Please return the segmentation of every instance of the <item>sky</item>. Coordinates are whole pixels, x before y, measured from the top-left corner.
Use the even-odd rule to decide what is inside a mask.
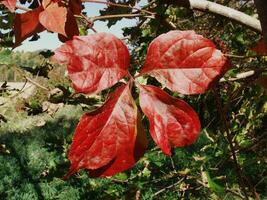
[[[44,49],[49,49],[53,50],[60,46],[62,43],[58,40],[57,35],[56,33],[50,33],[46,31],[39,34],[40,35],[40,39],[36,41],[30,42],[29,39],[25,40],[22,44],[22,45],[14,49],[16,51],[34,51]],[[122,32],[122,28],[125,27],[129,27],[133,26],[137,23],[137,19],[122,19],[110,28],[107,27],[107,22],[101,21],[96,21],[94,25],[94,29],[98,32],[107,32],[112,33],[118,37],[118,38],[122,38],[123,37]],[[107,6],[103,4],[93,3],[86,3],[85,6],[85,11],[89,17],[92,16],[96,16],[100,15],[99,10],[100,10],[106,7]],[[139,4],[140,5],[144,5],[146,2],[146,0],[142,0]]]

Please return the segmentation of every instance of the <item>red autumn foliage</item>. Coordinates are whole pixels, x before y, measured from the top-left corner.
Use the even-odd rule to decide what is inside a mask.
[[[171,154],[171,147],[181,147],[189,145],[193,143],[197,138],[199,134],[200,130],[200,123],[197,115],[195,111],[185,102],[181,100],[172,97],[162,90],[154,86],[148,86],[143,85],[139,86],[140,90],[140,105],[142,110],[149,120],[150,124],[150,128],[149,131],[154,141],[161,149],[164,153],[170,156]]]
[[[84,115],[81,119],[75,131],[75,133],[69,154],[69,159],[72,163],[68,176],[83,168],[90,169],[92,174],[96,173],[100,176],[110,176],[127,169],[133,166],[139,158],[143,155],[146,148],[146,139],[140,119],[138,119],[138,112],[134,100],[131,95],[131,89],[129,84],[127,85],[123,85],[116,89],[110,96],[105,104],[95,111]],[[91,171],[93,170],[99,170],[97,171]]]
[[[15,43],[14,47],[18,46],[22,41],[35,34],[46,30],[57,33],[59,34],[62,41],[70,40],[75,35],[79,35],[78,26],[74,14],[80,14],[81,10],[81,1],[77,0],[72,0],[66,5],[60,1],[48,0],[43,0],[41,6],[32,10],[28,11],[24,13],[16,13],[15,16],[14,23],[15,39]]]
[[[74,15],[79,15],[81,11],[81,0],[71,0],[66,4],[57,0],[43,0],[41,6],[25,13],[15,14],[14,24],[15,36],[15,46],[19,45],[25,39],[35,34],[46,30],[58,33],[62,41],[69,40],[56,50],[53,59],[59,63],[67,65],[68,73],[74,89],[78,92],[88,94],[97,93],[116,85],[122,78],[127,78],[128,84],[122,84],[113,91],[105,103],[95,111],[84,114],[76,128],[68,157],[71,163],[70,169],[66,177],[69,177],[81,169],[87,169],[90,177],[110,176],[131,168],[142,157],[145,152],[147,144],[146,137],[138,108],[131,94],[135,84],[139,90],[140,107],[149,121],[149,131],[154,141],[166,155],[171,156],[171,148],[176,147],[183,147],[194,143],[197,139],[201,129],[200,121],[195,111],[186,102],[172,97],[161,89],[150,85],[140,85],[128,71],[130,63],[130,55],[127,46],[112,34],[102,33],[91,34],[87,36],[79,36],[78,27]],[[185,94],[199,94],[208,90],[213,82],[217,80],[223,73],[227,63],[223,53],[216,48],[212,41],[192,31],[171,31],[154,39],[149,46],[145,63],[138,76],[147,75],[153,76],[164,86],[173,91]],[[4,4],[12,10],[14,2],[5,0]]]
[[[32,20],[37,18],[38,19],[39,15],[43,10],[43,8],[41,6],[31,11],[25,12],[27,13],[17,14],[15,15],[14,24],[15,41],[15,45],[13,46],[18,46],[22,41],[31,36],[37,33],[44,31],[46,29],[40,24],[41,23],[37,20]]]
[[[189,145],[196,141],[201,129],[199,118],[196,113],[186,102],[172,97],[161,89],[154,86],[141,85],[128,73],[129,61],[129,53],[124,43],[111,34],[103,33],[97,33],[82,37],[76,36],[56,50],[53,59],[62,64],[67,64],[69,76],[76,91],[88,94],[99,92],[112,86],[123,78],[128,77],[130,83],[121,86],[111,93],[105,104],[95,111],[85,114],[80,120],[75,132],[69,155],[71,166],[68,177],[83,168],[89,170],[89,175],[94,177],[103,176],[110,176],[130,168],[144,153],[146,145],[146,139],[134,100],[131,95],[132,85],[136,84],[140,91],[139,97],[141,109],[149,120],[151,137],[164,153],[170,156],[172,147],[181,147]],[[221,52],[217,50],[211,41],[191,31],[172,31],[158,37],[150,44],[146,61],[140,75],[146,74],[154,76],[164,85],[173,90],[187,94],[198,94],[208,90],[210,86],[222,73],[225,67],[226,60]]]
[[[222,73],[224,69],[226,60],[221,51],[217,50],[212,42],[200,35],[198,35],[193,31],[171,31],[158,37],[150,44],[145,64],[141,71],[141,74],[147,74],[154,77],[162,84],[171,90],[184,94],[199,94],[204,92],[210,88],[212,82],[218,78]]]
[[[108,88],[112,86],[125,76],[128,72],[127,70],[129,66],[130,58],[129,52],[127,48],[123,42],[111,34],[105,33],[100,33],[96,34],[92,34],[87,36],[77,36],[73,38],[73,40],[67,42],[59,48],[55,50],[55,54],[54,59],[61,63],[67,64],[68,68],[69,76],[72,81],[73,87],[77,92],[90,93],[96,93]]]
[[[39,18],[40,23],[45,27],[48,31],[55,32],[59,33],[65,36],[66,36],[65,27],[65,25],[67,21],[67,8],[59,5],[58,3],[53,3],[53,2],[44,7],[44,5],[43,3],[44,11],[40,13]],[[60,15],[58,14],[59,12],[60,14]]]

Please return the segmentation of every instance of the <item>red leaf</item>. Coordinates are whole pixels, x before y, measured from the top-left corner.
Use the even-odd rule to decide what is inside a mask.
[[[162,90],[154,86],[143,86],[139,86],[140,90],[140,105],[144,114],[148,117],[150,124],[150,128],[149,130],[152,137],[155,142],[161,149],[166,155],[171,155],[171,147],[181,147],[189,145],[193,143],[197,138],[199,134],[201,128],[199,119],[195,111],[185,102],[181,100],[172,97]]]
[[[55,51],[53,59],[62,64],[68,64],[68,72],[74,88],[77,92],[90,93],[96,93],[108,88],[115,84],[126,75],[130,60],[129,52],[127,48],[124,43],[113,35],[108,33],[99,33],[95,34],[91,34],[87,36],[74,36],[73,40],[68,41]]]
[[[14,30],[13,28],[15,35],[15,46],[18,46],[22,41],[31,36],[37,33],[41,32],[45,30],[43,26],[39,23],[38,19],[39,15],[43,10],[43,9],[40,5],[40,7],[22,14],[15,14],[14,23]]]
[[[10,11],[11,12],[15,12],[16,6],[16,0],[1,0],[0,3],[1,4],[5,5]]]
[[[193,31],[172,31],[161,35],[152,41],[149,47],[145,65],[141,71],[141,74],[148,74],[154,77],[165,86],[172,90],[185,94],[197,94],[205,92],[210,86],[212,82],[218,78],[222,73],[224,71],[226,59],[220,51],[216,49],[214,44],[209,40],[197,34]]]
[[[67,176],[74,174],[78,170],[83,168],[91,170],[96,170],[97,176],[109,176],[125,170],[131,168],[144,153],[146,143],[140,123],[137,117],[137,108],[131,94],[129,85],[123,85],[116,89],[110,96],[106,103],[96,111],[83,115],[75,131],[73,142],[69,154],[69,159],[71,162],[71,167]],[[140,142],[140,136],[142,139]]]
[[[67,15],[67,21],[65,26],[65,30],[67,37],[64,36],[59,34],[59,38],[61,42],[65,42],[72,39],[74,35],[79,35],[79,31],[76,21],[75,17],[70,13],[72,12],[68,12]]]
[[[51,1],[49,1],[49,4],[47,1],[43,1],[43,6],[45,10],[44,11],[40,13],[39,18],[40,23],[49,31],[59,33],[67,37],[67,35],[65,29],[65,25],[67,21],[67,17],[68,11],[66,7],[63,7],[58,4],[60,3],[55,3]]]
[[[54,4],[59,4],[59,6],[63,6],[64,5],[62,1],[61,3],[61,0],[42,0],[42,5],[45,10],[49,5]]]
[[[75,15],[80,15],[82,8],[82,4],[81,0],[70,0],[69,3],[69,7],[71,12]]]
[[[123,160],[127,160],[128,158],[127,152],[122,154],[118,155],[117,159],[111,162],[107,165],[98,169],[94,170],[89,170],[89,176],[92,177],[98,177],[111,176],[128,169],[127,165],[125,166]],[[137,132],[135,145],[134,150],[134,157],[137,162],[143,155],[147,147],[147,139],[144,130],[141,120],[141,115],[139,111],[137,114]],[[134,164],[128,166],[132,167],[136,163],[132,163]]]
[[[262,39],[252,48],[250,49],[254,51],[259,55],[261,55],[266,56],[267,54],[267,47],[265,43],[264,39]]]

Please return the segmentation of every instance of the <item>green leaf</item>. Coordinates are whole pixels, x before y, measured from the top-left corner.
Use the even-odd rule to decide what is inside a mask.
[[[143,176],[149,178],[151,174],[151,172],[146,166],[142,172]]]
[[[215,192],[219,193],[223,193],[224,191],[224,187],[221,186],[214,181],[210,176],[208,172],[209,171],[205,171],[204,173],[207,179],[208,184],[209,188],[213,190]]]
[[[4,50],[0,51],[0,65],[6,65],[10,64],[11,58],[11,51],[9,50]]]
[[[127,180],[128,179],[128,175],[125,173],[124,172],[117,174],[115,177],[116,179],[121,180]]]

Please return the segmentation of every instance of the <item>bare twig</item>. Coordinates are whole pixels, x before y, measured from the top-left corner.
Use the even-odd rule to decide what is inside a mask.
[[[221,117],[224,127],[226,133],[226,137],[229,144],[235,167],[236,172],[238,176],[239,182],[240,185],[244,193],[245,197],[245,199],[249,200],[248,195],[245,186],[244,180],[243,178],[241,169],[238,163],[236,154],[235,149],[232,142],[232,137],[230,131],[230,127],[229,122],[226,117],[226,113],[224,108],[223,108],[221,100],[219,96],[219,95],[216,90],[213,90],[214,92],[215,99],[218,107],[218,111],[221,116]]]
[[[49,89],[43,86],[29,78],[30,77],[24,76],[25,79],[33,84],[38,87],[47,91],[49,91]]]
[[[94,22],[93,23],[92,19],[88,18],[88,17],[81,13],[79,14],[81,15],[74,15],[75,17],[83,19],[87,22],[87,28],[91,29],[93,32],[97,33],[97,31],[93,28]]]
[[[125,18],[123,17],[128,18],[142,17],[149,18],[153,18],[153,16],[147,16],[143,14],[120,14],[116,15],[110,15],[98,16],[92,17],[92,20],[93,22],[98,20],[102,20],[116,18]]]
[[[227,187],[226,192],[228,192],[242,199],[245,199],[245,197],[237,192],[233,190],[232,191],[229,187],[228,189]]]
[[[140,12],[147,13],[145,14],[151,15],[155,15],[155,13],[149,11],[144,9],[140,9],[129,5],[127,5],[116,3],[109,2],[98,0],[82,0],[82,2],[97,3],[101,4],[105,4],[111,6],[117,7],[128,8],[139,11]]]
[[[18,92],[19,93],[14,94],[11,98],[11,99],[16,97],[21,94],[26,86],[28,81],[27,80],[26,78],[25,81],[22,87]]]
[[[174,187],[178,185],[185,180],[186,177],[181,178],[178,182],[177,182],[168,186],[165,187],[153,194],[152,197],[154,197],[162,193],[162,192],[166,192],[165,191]]]
[[[226,17],[246,26],[260,33],[262,32],[261,24],[259,20],[244,13],[229,7],[205,0],[181,0],[177,1],[165,0],[166,3],[168,3],[179,6],[187,7],[196,10],[205,11],[203,12],[208,12]],[[137,10],[141,13],[145,13],[151,16],[151,18],[155,18],[155,13],[148,11],[148,10],[136,8],[129,5],[126,5],[109,2],[106,2],[98,0],[82,0],[82,2],[100,3],[119,7],[125,7]],[[18,5],[17,8],[25,11],[29,11],[30,9]],[[127,16],[130,17],[134,17],[132,16]],[[108,17],[111,18],[115,18],[113,17]],[[105,18],[103,19],[107,19],[109,18]],[[103,16],[98,16],[101,17]],[[120,16],[123,17],[125,16]],[[99,19],[101,18],[96,18]]]
[[[267,55],[244,55],[246,56],[242,55],[238,55],[228,54],[224,54],[224,56],[231,58],[245,59],[248,58],[260,58],[264,56],[267,56]]]
[[[30,82],[34,85],[42,89],[49,91],[49,89],[41,85],[30,78],[25,75],[19,70],[15,68],[13,69],[18,72],[20,75],[21,76],[25,78],[25,80],[29,81]]]

